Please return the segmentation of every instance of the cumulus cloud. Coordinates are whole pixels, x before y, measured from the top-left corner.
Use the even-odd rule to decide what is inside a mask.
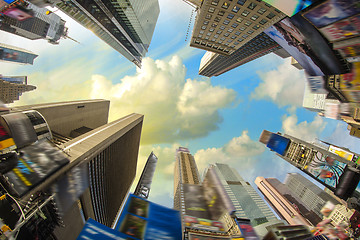
[[[248,135],[248,131],[244,130],[240,137],[235,137],[222,147],[218,148],[214,148],[202,149],[197,151],[194,156],[196,160],[200,173],[206,168],[208,164],[217,162],[229,164],[233,167],[239,167],[250,170],[254,168],[258,161],[258,157],[263,153],[265,149],[264,145],[257,141],[253,141]]]
[[[282,128],[285,134],[286,133],[287,134],[303,140],[306,141],[313,141],[319,136],[321,132],[325,129],[326,123],[320,116],[315,116],[313,121],[309,122],[305,121],[298,123],[298,119],[296,115],[292,115],[288,116],[284,116],[282,124]]]
[[[258,73],[262,81],[255,89],[251,96],[252,99],[268,99],[279,105],[281,107],[289,105],[298,106],[302,106],[303,97],[306,79],[303,71],[300,71],[290,64],[291,59],[287,58],[283,64],[279,65],[277,69],[264,73]]]
[[[137,73],[132,76],[127,76],[122,79],[120,83],[114,84],[109,80],[102,76],[96,75],[92,77],[92,87],[91,98],[108,98],[111,102],[110,120],[113,120],[117,118],[133,112],[141,113],[145,115],[144,126],[142,138],[142,143],[159,143],[172,142],[184,139],[200,137],[206,136],[209,132],[218,128],[218,124],[223,120],[217,111],[228,106],[235,100],[236,95],[233,90],[211,85],[210,80],[204,81],[193,80],[189,79],[185,80],[186,69],[179,57],[175,56],[169,61],[157,60],[155,61],[149,58],[144,58],[142,69],[137,69]]]

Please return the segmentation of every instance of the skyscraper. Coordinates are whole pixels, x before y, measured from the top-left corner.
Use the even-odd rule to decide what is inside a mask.
[[[37,55],[30,51],[17,47],[1,43],[0,44],[0,61],[9,62],[19,63],[22,64],[31,64],[32,66],[34,59],[39,55]]]
[[[0,23],[0,30],[15,34],[32,40],[39,39],[46,39],[50,43],[55,44],[59,43],[60,38],[67,36],[67,29],[65,26],[65,21],[59,17],[59,16],[45,8],[41,8],[31,3],[27,2],[24,7],[27,9],[32,11],[33,14],[34,15],[26,19],[20,21],[15,18],[4,15],[2,16],[2,20]]]
[[[208,76],[206,77],[218,76],[226,72],[244,64],[251,61],[275,51],[282,49],[280,46],[267,35],[265,33],[261,33],[249,41],[230,55],[228,56],[221,55],[210,51],[206,52],[201,61],[199,71],[199,75]]]
[[[1,101],[6,104],[8,103],[12,103],[16,100],[20,100],[19,99],[23,92],[31,91],[35,89],[36,89],[36,87],[31,85],[27,85],[27,78],[26,76],[18,77],[4,77],[0,76],[0,101]]]
[[[89,1],[77,0],[58,3],[57,7],[85,27],[93,31],[96,35],[129,60],[139,67],[141,67],[141,62],[149,47],[159,13],[159,7],[158,0],[149,0],[145,1],[137,0],[121,0],[115,1],[105,0],[97,1],[93,0]]]
[[[257,185],[259,190],[264,194],[265,198],[272,207],[278,214],[280,216],[285,220],[291,225],[311,225],[305,218],[301,216],[301,215],[295,207],[280,193],[263,177],[257,177],[255,181],[256,185]]]
[[[248,0],[231,1],[227,0],[204,0],[199,7],[191,39],[190,46],[206,50],[223,55],[230,55],[261,33],[267,28],[285,17],[286,15],[277,9],[262,1]]]
[[[240,176],[236,170],[232,168],[225,164],[216,163],[214,166],[215,171],[221,182],[226,192],[229,196],[236,209],[235,215],[239,218],[249,218],[252,225],[259,236],[264,236],[267,232],[269,227],[279,225],[284,225],[283,221],[277,219],[275,215],[261,198],[256,192],[254,188]]]
[[[345,200],[350,197],[355,190],[360,180],[360,165],[356,162],[358,154],[350,152],[335,146],[331,145],[326,149],[322,144],[312,144],[288,135],[282,135],[279,133],[274,133],[264,130],[261,135],[259,141],[265,144],[269,148],[277,153],[277,155],[304,172],[334,192],[339,197]]]
[[[143,171],[141,175],[135,190],[134,193],[136,195],[146,199],[148,198],[152,181],[158,159],[155,154],[151,152],[144,167]]]
[[[57,136],[63,140],[56,142],[58,147],[69,158],[69,163],[55,172],[21,197],[22,201],[27,202],[30,207],[27,211],[33,211],[32,207],[43,194],[52,194],[63,221],[64,227],[56,227],[53,234],[58,239],[75,239],[84,225],[84,220],[90,217],[103,224],[110,227],[114,225],[124,199],[130,188],[135,176],[143,116],[134,113],[107,124],[109,101],[101,100],[89,100],[60,103],[43,104],[19,107],[10,109],[15,113],[33,111],[38,108],[49,127],[58,132]],[[24,230],[30,236],[37,234],[34,226],[24,225]]]

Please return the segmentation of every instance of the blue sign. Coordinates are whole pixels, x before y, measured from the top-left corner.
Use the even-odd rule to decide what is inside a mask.
[[[181,220],[179,211],[156,204],[134,195],[130,194],[125,205],[115,229],[119,232],[123,234],[129,239],[155,239],[159,240],[163,239],[182,240],[181,225]]]
[[[290,142],[290,140],[289,139],[284,137],[277,134],[271,134],[270,138],[266,146],[272,150],[276,152],[281,155],[284,155]]]

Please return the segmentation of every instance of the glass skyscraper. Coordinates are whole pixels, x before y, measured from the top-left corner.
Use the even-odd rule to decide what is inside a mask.
[[[57,4],[57,7],[85,27],[89,29],[109,45],[135,64],[140,67],[142,59],[148,50],[152,37],[160,10],[158,0],[148,0],[144,1],[138,0],[119,0],[115,1],[103,0],[76,0],[72,1],[65,1]]]

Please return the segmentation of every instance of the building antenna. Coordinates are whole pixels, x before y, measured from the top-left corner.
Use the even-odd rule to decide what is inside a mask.
[[[82,44],[80,42],[74,39],[69,36],[65,36],[65,38],[67,38],[79,44]]]

